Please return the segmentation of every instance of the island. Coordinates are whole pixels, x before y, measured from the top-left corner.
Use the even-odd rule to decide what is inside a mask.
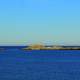
[[[30,45],[22,49],[25,50],[80,50],[80,46],[64,46],[52,45],[46,45],[48,46],[40,44],[36,44],[34,45]]]

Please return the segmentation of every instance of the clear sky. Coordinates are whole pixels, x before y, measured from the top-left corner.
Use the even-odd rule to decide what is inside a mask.
[[[80,45],[80,0],[0,0],[0,44],[3,45],[18,45],[38,43],[53,44],[76,45]]]

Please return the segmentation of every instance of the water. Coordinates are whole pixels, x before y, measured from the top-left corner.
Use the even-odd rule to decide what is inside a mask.
[[[69,51],[63,50],[45,50],[39,51],[41,50],[35,51],[36,50],[30,51],[25,51],[15,48],[9,48],[3,51],[0,51],[0,80],[80,80],[80,51],[78,50],[73,51],[67,50]]]

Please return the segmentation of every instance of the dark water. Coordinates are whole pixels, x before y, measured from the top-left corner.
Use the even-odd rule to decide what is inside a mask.
[[[46,50],[45,52],[45,50],[41,51],[23,51],[19,49],[13,48],[12,49],[8,49],[4,51],[0,51],[0,80],[80,80],[80,51],[76,50],[74,51],[70,51],[68,50],[69,51],[63,50],[64,51],[54,50],[50,51]]]

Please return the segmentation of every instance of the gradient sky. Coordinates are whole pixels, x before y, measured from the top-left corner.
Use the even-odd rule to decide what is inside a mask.
[[[80,45],[80,0],[0,0],[0,44],[3,45],[17,45],[32,44],[37,43],[52,44],[56,44],[73,45]]]

